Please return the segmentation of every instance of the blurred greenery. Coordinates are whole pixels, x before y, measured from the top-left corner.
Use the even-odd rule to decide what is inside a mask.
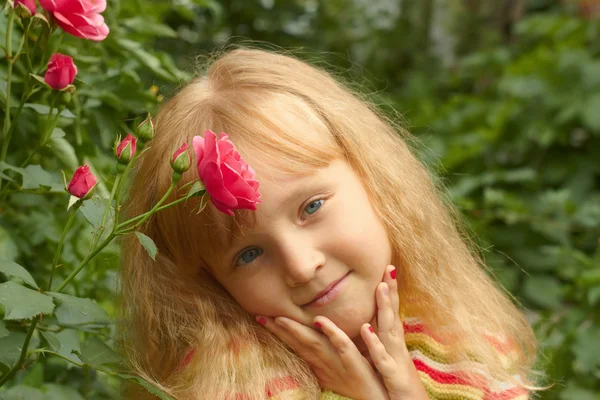
[[[555,385],[540,395],[544,400],[600,399],[600,13],[592,1],[510,0],[502,1],[394,0],[109,0],[105,18],[112,32],[104,42],[95,43],[56,33],[51,39],[61,52],[72,55],[79,69],[76,98],[61,117],[50,144],[36,155],[25,171],[14,171],[37,140],[47,112],[34,106],[24,108],[0,174],[17,182],[0,193],[0,258],[24,265],[36,281],[46,283],[53,255],[67,217],[61,169],[70,177],[77,166],[87,162],[99,176],[107,177],[114,173],[113,142],[117,134],[126,133],[193,73],[196,60],[223,45],[251,39],[257,47],[279,46],[327,67],[346,80],[363,88],[392,116],[397,109],[411,131],[420,139],[423,159],[439,174],[452,199],[459,207],[502,284],[525,306],[540,343],[540,367]],[[62,298],[53,316],[44,317],[30,348],[44,347],[85,366],[79,369],[57,356],[44,356],[17,373],[0,399],[99,399],[119,397],[117,377],[99,371],[86,354],[100,355],[102,365],[110,364],[113,326],[95,303],[113,318],[118,248],[112,243],[75,280],[67,294],[90,300],[94,312],[81,319],[82,303]],[[94,199],[86,202],[65,242],[58,281],[65,278],[88,252],[93,231],[97,233],[112,181],[100,186]],[[26,330],[22,320],[9,318],[0,322],[0,375],[17,361]],[[17,62],[12,103],[17,105],[22,89],[23,69]],[[0,65],[0,102],[6,101],[6,61]],[[46,104],[48,93],[40,91],[28,103]],[[5,42],[6,16],[0,16],[0,44]]]

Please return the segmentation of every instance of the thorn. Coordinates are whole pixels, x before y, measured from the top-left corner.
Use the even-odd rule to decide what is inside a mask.
[[[42,320],[43,314],[41,313],[39,314],[40,322]]]

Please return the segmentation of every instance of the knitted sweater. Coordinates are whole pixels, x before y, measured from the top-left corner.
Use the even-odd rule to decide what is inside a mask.
[[[495,380],[485,372],[482,365],[475,362],[450,363],[447,357],[450,345],[444,344],[427,331],[425,326],[417,319],[408,317],[404,322],[405,340],[412,359],[424,386],[430,398],[434,400],[528,400],[528,392],[524,388]],[[304,399],[301,389],[296,386],[293,380],[284,378],[273,380],[266,390],[267,397],[271,400]],[[486,384],[473,384],[457,376],[456,372],[464,371],[468,368],[477,371],[479,375],[485,378]],[[507,346],[491,336],[489,340],[495,341],[498,348],[507,365],[515,355]],[[348,398],[334,393],[330,391],[324,390],[319,400],[349,400]]]

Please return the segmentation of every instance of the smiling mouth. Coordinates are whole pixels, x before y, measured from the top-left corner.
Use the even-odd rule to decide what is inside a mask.
[[[327,288],[311,301],[303,305],[302,307],[312,307],[310,306],[318,307],[323,306],[329,303],[335,299],[341,291],[346,284],[348,275],[351,273],[349,272],[338,280],[330,284]]]

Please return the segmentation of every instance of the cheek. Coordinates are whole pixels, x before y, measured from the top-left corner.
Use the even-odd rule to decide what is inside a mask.
[[[331,253],[337,258],[341,258],[350,267],[360,268],[365,272],[365,268],[380,278],[385,268],[391,261],[391,248],[386,230],[377,218],[373,212],[354,213],[339,215],[336,220],[338,222],[329,228],[325,236]],[[355,218],[348,218],[347,215],[355,215]]]
[[[279,283],[270,276],[255,276],[250,278],[242,280],[231,285],[227,289],[244,310],[253,315],[258,314],[267,316],[284,315],[282,306],[285,302],[286,292],[282,290]]]

